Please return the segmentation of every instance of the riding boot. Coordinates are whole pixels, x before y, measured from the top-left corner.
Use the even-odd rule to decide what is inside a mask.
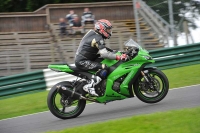
[[[107,69],[109,68],[104,64],[102,66],[103,69],[99,69],[94,76],[93,74],[92,77],[89,83],[84,86],[83,88],[84,90],[92,95],[98,96],[98,95],[95,91],[95,90],[94,86],[101,82],[102,79],[106,79],[108,71]]]
[[[92,77],[88,84],[87,84],[83,87],[83,91],[84,90],[90,94],[95,96],[99,96],[98,95],[95,91],[95,90],[94,86],[98,84],[102,79],[98,76],[92,75]]]

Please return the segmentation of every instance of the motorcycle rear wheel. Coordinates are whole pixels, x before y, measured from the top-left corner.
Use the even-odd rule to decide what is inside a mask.
[[[66,86],[64,87],[71,88],[72,90],[71,82],[65,81],[63,81],[53,86],[48,94],[47,100],[47,104],[50,111],[53,115],[61,119],[67,119],[74,118],[80,115],[83,111],[85,107],[86,103],[86,101],[81,99],[82,100],[76,100],[70,99],[70,97],[69,96],[65,96],[62,94],[61,94],[58,92],[56,87],[59,85]]]
[[[147,71],[150,71],[148,72],[153,81],[153,85],[156,89],[156,91],[155,91],[151,89],[150,88],[142,75],[139,76],[137,81],[134,84],[134,91],[136,96],[142,101],[146,103],[156,103],[162,100],[167,95],[169,88],[169,83],[167,78],[165,74],[161,71],[157,69],[152,69]]]

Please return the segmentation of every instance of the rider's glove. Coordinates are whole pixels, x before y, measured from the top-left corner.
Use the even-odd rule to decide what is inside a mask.
[[[122,56],[118,55],[116,56],[116,60],[121,60],[125,61],[129,59],[128,55],[124,54],[120,55]]]

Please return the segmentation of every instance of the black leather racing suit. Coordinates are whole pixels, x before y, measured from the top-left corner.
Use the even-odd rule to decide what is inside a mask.
[[[77,68],[85,70],[97,70],[102,69],[102,64],[99,62],[95,61],[99,56],[98,52],[99,52],[102,58],[111,59],[116,59],[116,54],[112,53],[112,50],[106,47],[105,44],[104,39],[101,34],[97,34],[99,33],[93,30],[89,30],[82,39],[76,53],[75,60],[75,64]]]

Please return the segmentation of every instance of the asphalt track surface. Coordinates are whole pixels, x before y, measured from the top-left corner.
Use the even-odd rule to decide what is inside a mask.
[[[87,105],[85,109],[82,114],[78,117],[73,119],[65,120],[61,120],[54,116],[48,111],[35,114],[18,117],[2,120],[0,122],[0,133],[43,133],[41,132],[60,130],[66,128],[78,126],[92,123],[114,119],[131,116],[143,114],[148,114],[157,112],[161,112],[169,110],[174,110],[184,108],[190,108],[200,106],[200,85],[195,85],[197,86],[193,86],[176,89],[170,90],[168,94],[165,99],[158,103],[154,104],[150,104],[144,103],[135,97],[135,98],[112,102],[106,105],[100,104],[95,104],[97,103]]]

